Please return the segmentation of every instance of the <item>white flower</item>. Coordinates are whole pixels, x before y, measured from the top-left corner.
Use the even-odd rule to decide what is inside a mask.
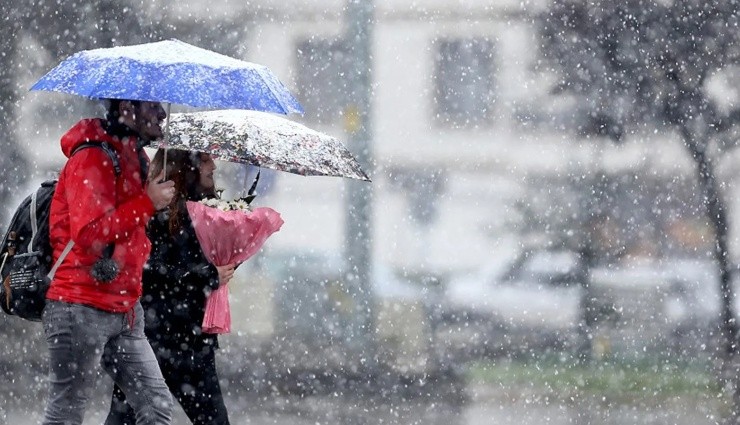
[[[234,210],[235,209],[243,211],[251,211],[251,208],[249,204],[243,200],[242,199],[238,199],[238,200],[233,201]]]
[[[220,200],[218,199],[211,198],[207,198],[200,201],[202,203],[205,205],[212,207],[218,207]]]
[[[229,201],[221,199],[207,198],[199,202],[207,206],[216,208],[222,211],[241,211],[246,213],[251,212],[251,206],[242,199],[231,200]]]

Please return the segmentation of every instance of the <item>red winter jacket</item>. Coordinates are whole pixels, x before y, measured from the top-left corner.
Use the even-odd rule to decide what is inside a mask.
[[[50,239],[55,262],[71,238],[75,244],[57,271],[47,294],[47,299],[87,305],[106,311],[119,313],[129,311],[142,294],[141,282],[143,267],[150,253],[150,243],[145,233],[145,225],[154,213],[154,206],[143,188],[135,137],[113,137],[104,131],[102,119],[85,119],[73,126],[61,139],[61,147],[68,160],[61,172],[56,190],[52,199],[50,215]],[[91,267],[101,256],[105,245],[115,242],[113,257],[121,271],[111,283],[97,282],[90,274]],[[116,177],[113,165],[103,149],[87,148],[69,156],[80,144],[89,141],[105,141],[118,152],[121,174]]]

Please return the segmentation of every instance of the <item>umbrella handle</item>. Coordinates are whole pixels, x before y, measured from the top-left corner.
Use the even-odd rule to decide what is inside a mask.
[[[262,168],[258,168],[258,172],[252,184],[245,197],[242,198],[249,206],[251,203],[256,197],[255,191],[260,177],[261,169]],[[245,175],[245,179],[246,181],[246,177]]]
[[[169,131],[170,117],[171,103],[167,101],[166,106],[166,120],[164,136],[162,145],[164,149],[163,160],[163,169],[164,175],[163,177],[166,182],[167,179],[167,172],[166,168],[167,160],[167,145],[169,141],[170,132]]]
[[[261,169],[262,168],[258,168],[258,172],[256,176],[255,177],[254,181],[247,194],[249,196],[254,194],[256,190],[257,185],[260,177]]]

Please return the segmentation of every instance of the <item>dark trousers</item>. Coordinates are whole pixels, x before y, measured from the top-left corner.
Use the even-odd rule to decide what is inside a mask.
[[[175,400],[179,402],[191,422],[195,425],[230,425],[218,378],[215,362],[215,349],[210,345],[205,345],[201,348],[183,350],[170,348],[151,343],[166,383]],[[116,386],[113,393],[110,412],[104,425],[135,425],[135,419],[133,410],[126,401],[124,393]]]

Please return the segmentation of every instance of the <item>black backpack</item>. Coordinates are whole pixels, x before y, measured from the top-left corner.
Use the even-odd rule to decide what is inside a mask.
[[[5,313],[34,321],[40,321],[45,303],[46,292],[56,270],[71,249],[74,242],[70,241],[56,263],[52,265],[52,250],[49,238],[49,220],[51,201],[57,184],[56,180],[42,182],[41,187],[23,200],[15,212],[0,245],[0,276],[2,283],[0,290],[0,306]],[[117,178],[121,173],[118,155],[106,142],[99,143],[87,142],[78,146],[72,154],[89,147],[98,147],[103,149],[110,158]]]

